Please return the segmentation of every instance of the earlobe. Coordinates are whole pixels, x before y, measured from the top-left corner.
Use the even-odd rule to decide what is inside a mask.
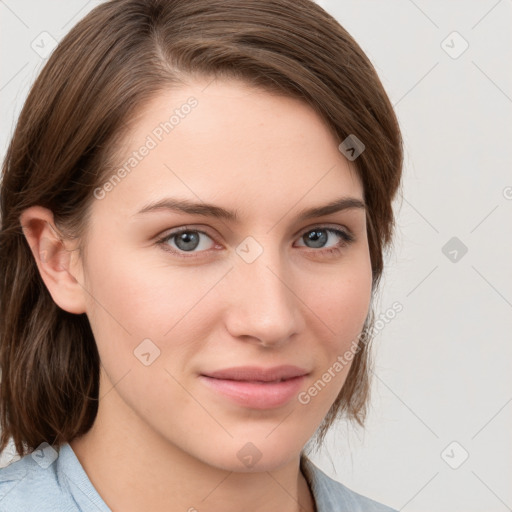
[[[24,210],[20,216],[20,222],[24,235],[29,246],[40,274],[47,288],[55,303],[64,310],[71,313],[78,314],[86,312],[84,289],[81,283],[83,272],[72,241],[64,239],[55,226],[53,214],[50,210],[39,206],[34,206]]]

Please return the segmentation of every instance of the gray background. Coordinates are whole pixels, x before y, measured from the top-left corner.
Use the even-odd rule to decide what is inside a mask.
[[[396,300],[402,304],[404,310],[385,326],[375,340],[375,370],[371,412],[364,432],[341,422],[328,436],[326,444],[312,459],[328,474],[357,491],[400,510],[424,512],[497,512],[512,510],[512,435],[512,384],[511,368],[512,350],[512,182],[511,163],[512,77],[509,69],[512,55],[511,0],[454,1],[398,0],[328,0],[319,2],[351,33],[372,60],[397,110],[404,136],[406,155],[403,198],[396,201],[397,227],[395,246],[389,254],[376,313],[387,311]],[[0,148],[2,158],[20,108],[52,45],[100,1],[26,1],[0,0],[0,114],[2,121]]]

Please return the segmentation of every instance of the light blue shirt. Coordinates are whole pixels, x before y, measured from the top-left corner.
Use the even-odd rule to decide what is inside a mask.
[[[49,447],[43,451],[37,450],[0,469],[0,512],[111,512],[90,481],[70,445],[66,442],[56,451]],[[397,512],[392,509],[354,492],[326,475],[307,458],[303,457],[301,461],[301,469],[310,487],[318,512]]]

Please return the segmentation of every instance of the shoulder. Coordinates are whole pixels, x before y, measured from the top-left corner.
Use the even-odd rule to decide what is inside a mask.
[[[305,477],[309,484],[319,512],[343,511],[350,512],[397,512],[396,510],[355,492],[339,482],[335,481],[313,464],[306,456],[301,459],[301,468]]]
[[[48,445],[45,449],[40,449],[28,454],[4,467],[0,468],[0,511],[4,512],[53,512],[57,510],[70,512],[79,510],[69,494],[66,483],[59,481],[55,461],[59,453]]]

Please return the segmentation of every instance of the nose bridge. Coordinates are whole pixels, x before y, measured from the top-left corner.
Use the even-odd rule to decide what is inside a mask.
[[[289,264],[277,244],[270,245],[270,235],[266,243],[247,240],[241,243],[237,250],[232,277],[232,284],[235,288],[232,292],[233,299],[228,317],[228,328],[233,335],[238,336],[243,335],[258,339],[262,344],[274,344],[285,341],[292,335],[302,328],[300,312],[300,302],[293,292],[293,282],[288,282],[291,274]]]

